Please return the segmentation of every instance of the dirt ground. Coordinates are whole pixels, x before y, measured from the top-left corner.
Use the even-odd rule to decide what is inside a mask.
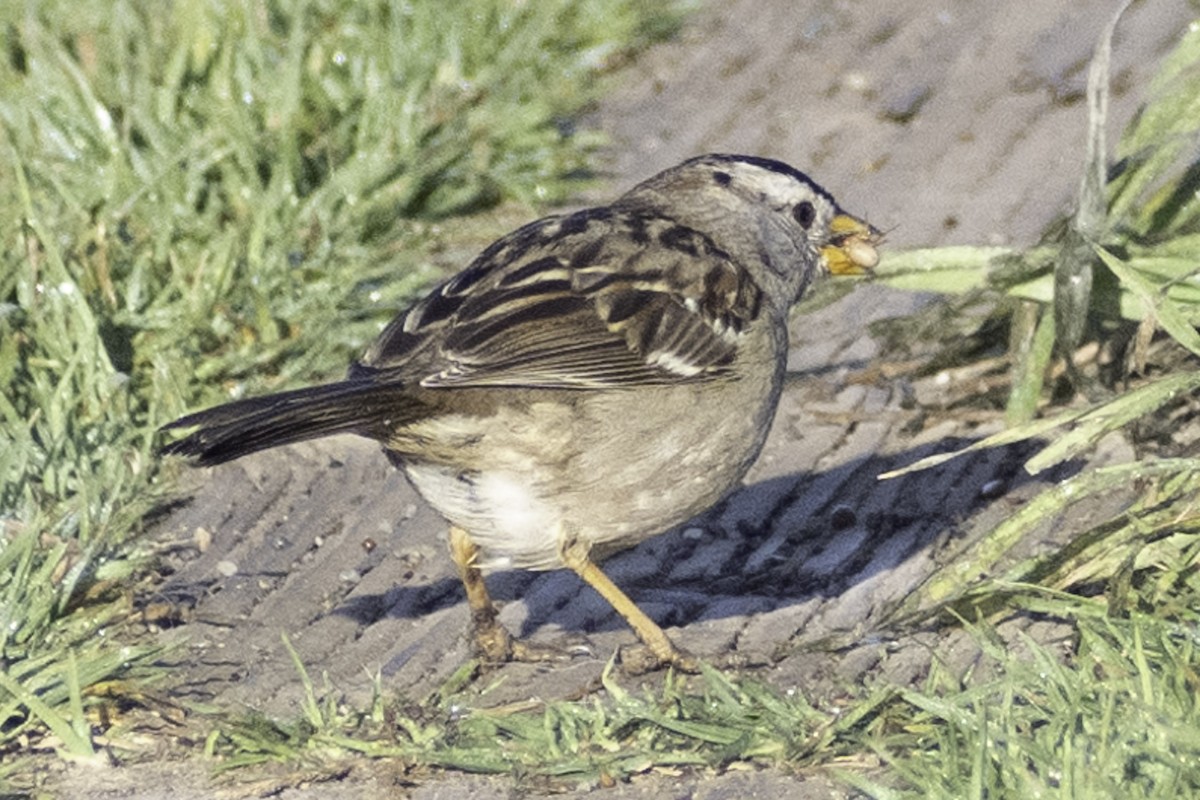
[[[1116,3],[1087,0],[1033,0],[869,3],[842,1],[738,0],[701,9],[676,41],[655,47],[616,76],[613,94],[587,121],[611,135],[609,196],[686,157],[711,150],[779,157],[812,174],[848,209],[888,231],[888,246],[898,248],[955,243],[1031,243],[1051,220],[1070,208],[1083,158],[1086,70],[1092,47]],[[875,369],[895,354],[865,330],[872,321],[909,314],[933,300],[868,284],[793,324],[792,376],[767,447],[746,486],[703,517],[608,561],[605,570],[683,646],[704,657],[740,652],[774,685],[831,698],[846,681],[919,681],[934,649],[950,663],[969,664],[975,651],[962,639],[906,641],[877,635],[886,616],[961,539],[1000,520],[1055,476],[1024,477],[1019,452],[994,452],[900,480],[878,482],[876,474],[996,429],[999,422],[941,412],[945,396],[974,391],[970,379],[945,374],[913,382]],[[388,689],[421,698],[469,658],[467,609],[447,553],[444,525],[369,442],[342,438],[271,451],[191,475],[185,498],[155,526],[158,539],[181,544],[175,572],[160,589],[160,598],[185,608],[188,623],[162,634],[187,643],[176,671],[185,697],[291,717],[298,713],[301,685],[279,636],[286,631],[313,676],[324,673],[353,700],[367,696],[369,672],[379,670]],[[633,636],[608,607],[569,573],[502,573],[489,579],[509,628],[537,641],[580,644],[582,655],[566,665],[502,667],[500,687],[477,699],[480,705],[569,696],[590,685],[614,650]],[[1135,3],[1116,36],[1111,142],[1134,112],[1161,57],[1196,13],[1184,2]],[[206,765],[158,763],[134,767],[65,769],[54,791],[64,798],[238,797],[240,790],[210,785]],[[643,777],[604,792],[610,798],[826,798],[847,793],[822,778],[763,770],[715,776]],[[444,774],[411,787],[377,763],[356,768],[337,784],[281,788],[277,797],[509,797],[519,793],[511,779]],[[1129,447],[1113,440],[1097,460],[1128,459]]]

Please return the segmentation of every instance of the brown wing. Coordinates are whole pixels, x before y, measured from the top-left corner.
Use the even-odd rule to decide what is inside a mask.
[[[495,243],[468,268],[431,293],[386,329],[362,362],[365,368],[382,371],[402,370],[428,387],[496,385],[550,388],[571,388],[659,384],[721,376],[732,360],[745,330],[759,317],[762,292],[743,269],[703,235],[665,218],[618,215],[607,209],[595,209],[536,222]]]

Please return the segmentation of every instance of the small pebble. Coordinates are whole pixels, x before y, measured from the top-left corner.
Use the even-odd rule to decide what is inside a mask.
[[[986,482],[980,489],[979,494],[981,498],[990,500],[998,498],[1003,495],[1005,488],[1005,481],[998,479],[994,479]]]
[[[853,526],[857,523],[857,516],[854,510],[848,506],[844,505],[838,505],[832,510],[830,518],[830,524],[834,531],[840,531],[845,530]]]
[[[199,552],[204,553],[208,550],[211,545],[213,538],[213,534],[203,527],[197,527],[194,532],[193,539]]]

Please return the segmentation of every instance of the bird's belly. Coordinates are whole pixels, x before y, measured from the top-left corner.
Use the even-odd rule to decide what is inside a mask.
[[[421,463],[405,465],[405,472],[416,489],[451,523],[466,530],[481,551],[478,566],[486,570],[510,568],[551,569],[561,566],[558,545],[563,527],[563,516],[551,497],[548,501],[531,490],[527,474],[497,471],[468,471],[444,465]]]
[[[503,409],[454,449],[453,457],[437,462],[400,457],[412,485],[451,523],[465,529],[481,551],[479,566],[485,569],[552,569],[561,567],[560,549],[568,541],[581,540],[589,544],[600,559],[681,523],[712,505],[738,483],[760,450],[777,398],[772,386],[765,386],[759,403],[729,405],[710,384],[703,393],[674,386],[661,392],[613,393],[606,403],[593,396],[583,405],[550,401],[517,410]],[[672,403],[686,424],[664,424],[658,415],[645,413],[657,403]],[[425,428],[422,437],[441,438],[436,430]],[[462,421],[444,420],[440,423],[458,427]]]

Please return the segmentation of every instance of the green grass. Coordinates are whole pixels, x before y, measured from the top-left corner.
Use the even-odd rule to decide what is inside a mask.
[[[304,718],[287,724],[257,718],[225,721],[209,735],[208,750],[224,770],[276,761],[333,773],[362,757],[389,759],[416,770],[435,768],[514,776],[521,786],[551,790],[596,788],[649,772],[714,773],[735,764],[778,767],[802,775],[827,775],[881,800],[904,798],[1169,798],[1194,796],[1200,785],[1200,704],[1196,607],[1183,619],[1139,611],[1114,618],[1104,603],[1031,585],[1011,586],[1011,606],[1072,623],[1075,643],[1057,649],[980,622],[965,627],[983,649],[974,674],[961,675],[936,660],[923,687],[847,687],[839,701],[817,708],[799,692],[784,692],[751,678],[734,679],[711,668],[693,683],[669,678],[659,691],[629,692],[605,674],[606,693],[580,701],[526,704],[472,711],[453,686],[419,704],[385,699],[380,681],[376,702],[367,710],[350,710],[322,698],[300,665],[299,674],[309,692]],[[1193,584],[1190,599],[1200,599]]]
[[[1152,458],[1080,472],[1038,495],[994,529],[962,547],[895,611],[897,625],[952,624],[965,619],[982,621],[968,628],[984,646],[999,677],[966,681],[935,671],[924,691],[902,690],[901,726],[866,742],[888,767],[888,781],[874,782],[860,774],[844,773],[846,780],[873,797],[1169,798],[1200,795],[1200,662],[1196,633],[1200,626],[1200,461],[1193,451],[1180,458]],[[1200,164],[1194,157],[1200,134],[1200,27],[1192,25],[1163,63],[1144,107],[1117,144],[1118,167],[1109,170],[1104,143],[1109,43],[1119,12],[1098,48],[1089,79],[1089,142],[1076,214],[1053,229],[1040,246],[1024,252],[968,247],[897,254],[881,263],[882,278],[902,286],[958,295],[950,309],[986,302],[996,304],[989,328],[1007,314],[1013,380],[1006,407],[1010,428],[958,451],[931,457],[896,473],[924,469],[966,452],[1025,441],[1041,441],[1041,448],[1024,466],[1031,475],[1085,454],[1103,437],[1116,430],[1134,434],[1140,421],[1184,411],[1200,390],[1200,290]],[[1008,554],[1064,510],[1131,486],[1139,488],[1137,500],[1117,518],[1102,521],[1071,541],[1012,564]],[[1027,640],[1018,658],[984,621],[1012,614],[1043,616],[1069,623],[1076,639],[1064,652]],[[1125,336],[1128,370],[1084,376],[1069,358],[1089,340],[1102,350]],[[1067,395],[1084,394],[1092,400],[1058,412],[1047,404],[1046,377],[1056,360],[1066,364]]]
[[[601,681],[606,691],[580,701],[531,702],[477,711],[459,703],[475,693],[459,691],[472,665],[468,665],[436,695],[419,703],[385,699],[382,685],[370,710],[351,710],[323,701],[300,664],[297,671],[308,692],[304,718],[288,725],[255,718],[217,725],[207,745],[225,769],[273,761],[320,764],[332,769],[352,755],[400,760],[412,767],[454,769],[476,773],[510,774],[546,788],[591,788],[653,770],[716,770],[737,762],[799,766],[853,753],[854,732],[864,729],[897,694],[887,689],[862,698],[851,714],[814,708],[800,693],[781,693],[754,680],[736,681],[708,667],[698,683],[669,676],[661,690],[626,691],[607,669]]]
[[[1041,451],[1026,461],[1025,470],[1033,475],[1086,454],[1101,438],[1115,431],[1131,432],[1141,419],[1167,415],[1200,393],[1200,336],[1195,328],[1200,322],[1200,162],[1193,160],[1200,129],[1200,27],[1193,25],[1166,59],[1150,89],[1148,101],[1122,137],[1116,152],[1120,160],[1109,181],[1103,138],[1106,110],[1108,43],[1120,14],[1113,19],[1094,59],[1089,80],[1089,146],[1074,217],[1053,228],[1045,243],[1024,253],[990,248],[952,248],[899,254],[880,266],[883,278],[903,286],[962,295],[971,303],[986,295],[1012,318],[1010,361],[1014,374],[1007,409],[1010,427],[955,452],[931,456],[882,478],[930,467],[967,452],[1026,441],[1041,441]],[[978,574],[1019,581],[1034,578],[1062,588],[1117,578],[1132,560],[1169,563],[1186,556],[1176,570],[1194,570],[1196,554],[1173,535],[1190,536],[1200,527],[1200,458],[1148,459],[1082,473],[1041,494],[993,531],[964,548],[905,603],[903,612],[917,616],[961,601],[970,604],[994,591],[992,584],[971,585]],[[1118,520],[1111,520],[1054,553],[1027,561],[997,576],[997,564],[1038,525],[1067,508],[1132,484],[1144,485],[1143,499]],[[1065,355],[1073,354],[1086,334],[1102,346],[1125,335],[1134,324],[1128,369],[1113,376],[1124,388],[1098,386],[1098,377],[1084,378]],[[1056,358],[1066,363],[1072,390],[1098,399],[1060,412],[1048,406],[1043,380]],[[1145,363],[1156,332],[1158,361],[1181,369]],[[1061,286],[1086,283],[1088,291],[1061,291]]]
[[[169,481],[152,455],[155,429],[188,407],[337,374],[405,300],[458,258],[508,226],[470,213],[509,201],[529,212],[576,189],[595,139],[572,130],[571,119],[595,97],[596,74],[675,24],[675,12],[619,0],[392,4],[318,0],[293,5],[189,0],[173,4],[84,1],[0,6],[0,184],[0,218],[10,222],[0,243],[0,783],[27,751],[50,749],[84,760],[121,738],[121,724],[95,716],[106,709],[135,704],[161,675],[155,644],[136,635],[132,599],[151,553],[137,537],[141,519]],[[965,627],[985,652],[977,674],[962,676],[936,662],[925,686],[847,686],[833,705],[709,670],[696,682],[669,679],[659,691],[632,692],[607,679],[605,692],[580,701],[473,711],[462,684],[410,703],[388,696],[382,680],[368,708],[345,708],[296,663],[308,699],[298,720],[205,717],[204,752],[224,769],[275,761],[312,764],[331,773],[349,759],[385,756],[418,768],[500,773],[547,787],[596,786],[653,770],[719,770],[740,762],[828,773],[873,797],[1174,797],[1200,794],[1197,631],[1200,613],[1200,459],[1181,457],[1084,471],[1030,502],[1002,525],[971,542],[896,611],[896,626]],[[1026,466],[1032,471],[1081,455],[1100,438],[1195,396],[1200,222],[1194,144],[1200,137],[1200,33],[1192,29],[1163,64],[1146,108],[1117,144],[1118,171],[1103,169],[1103,57],[1092,81],[1091,142],[1077,215],[1030,252],[966,247],[884,255],[881,280],[953,296],[946,314],[968,303],[991,303],[1013,331],[1010,430],[976,448],[1057,433]],[[1143,368],[1128,390],[1072,374],[1094,402],[1052,409],[1045,377],[1054,361],[1089,337],[1103,341],[1132,325],[1178,368]],[[1142,488],[1138,503],[1059,548],[1012,564],[1008,556],[1043,521],[1088,498],[1131,484]],[[1016,614],[1058,620],[1073,633],[1066,647],[1000,638],[1001,621]],[[1084,294],[1058,288],[1081,274],[1094,276]]]
[[[178,3],[53,1],[0,6],[0,219],[7,221],[0,248],[0,756],[32,740],[87,758],[93,748],[84,709],[94,704],[87,687],[119,676],[130,680],[151,672],[157,648],[129,636],[130,592],[147,555],[135,535],[163,480],[153,453],[155,430],[183,410],[234,395],[337,374],[405,300],[438,274],[438,249],[494,235],[487,222],[461,216],[508,201],[531,207],[556,202],[578,187],[596,137],[573,131],[571,120],[595,97],[597,76],[632,50],[672,30],[682,5],[649,6],[625,0],[445,3],[326,0],[292,3],[187,0]]]
[[[998,674],[993,678],[964,680],[936,667],[922,690],[902,689],[885,725],[864,734],[864,743],[882,759],[887,782],[842,770],[841,776],[871,797],[970,800],[985,798],[1193,798],[1200,787],[1200,703],[1197,699],[1198,659],[1194,613],[1185,621],[1168,621],[1156,615],[1138,613],[1125,620],[1109,618],[1104,605],[1027,586],[1026,605],[1074,622],[1076,639],[1069,657],[1028,639],[1006,644],[988,627],[969,628],[988,654],[983,664]]]

